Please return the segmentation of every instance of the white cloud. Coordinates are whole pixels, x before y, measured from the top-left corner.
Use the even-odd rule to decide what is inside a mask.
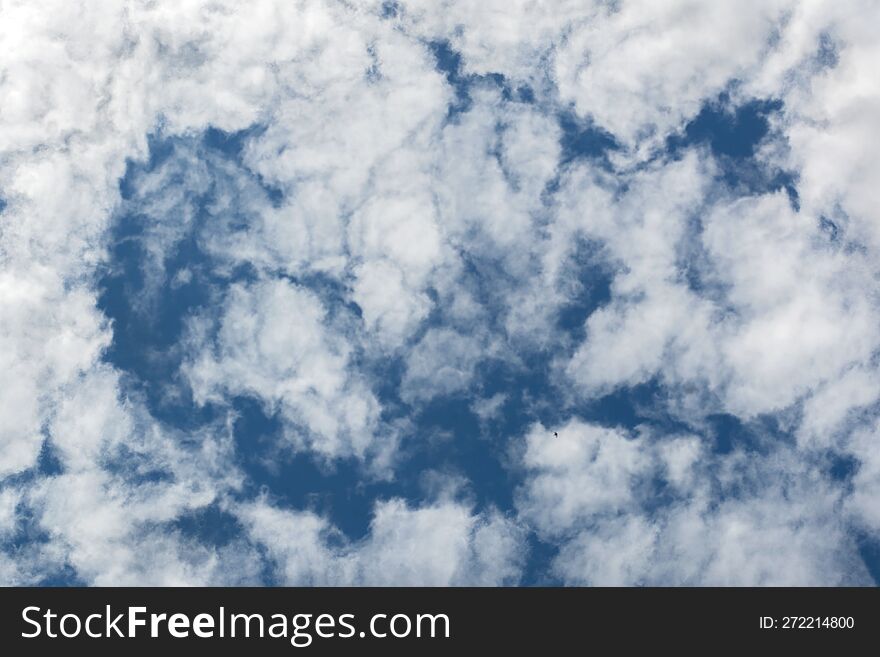
[[[854,515],[862,529],[875,533],[880,529],[880,509],[877,504],[877,496],[880,492],[880,461],[877,450],[877,424],[875,420],[872,426],[861,428],[854,432],[847,442],[846,448],[848,453],[856,459],[856,471],[852,477],[853,493],[847,502],[849,511]]]
[[[200,404],[237,395],[251,395],[261,401],[270,415],[278,412],[288,424],[287,435],[296,448],[308,447],[325,457],[354,455],[363,458],[377,437],[379,404],[362,378],[352,371],[349,362],[353,348],[343,335],[333,330],[321,301],[309,290],[283,280],[271,280],[248,285],[236,284],[230,288],[214,342],[209,335],[196,335],[193,342],[198,354],[181,368],[192,388],[196,402]]]
[[[507,399],[507,395],[503,393],[497,393],[489,397],[475,401],[471,406],[473,411],[481,421],[485,422],[497,418],[501,415],[502,409]]]
[[[814,63],[808,74],[802,75],[800,84],[785,84],[772,77],[759,80],[756,86],[763,93],[773,82],[781,86],[781,95],[786,103],[784,125],[790,148],[789,164],[799,172],[798,188],[803,209],[813,215],[825,214],[845,226],[848,238],[877,246],[876,220],[878,175],[874,160],[880,140],[880,122],[877,111],[880,100],[880,83],[871,70],[880,48],[869,26],[878,18],[878,7],[872,2],[857,2],[847,6],[821,2],[804,5],[793,15],[792,28],[796,35],[804,35],[801,40],[792,40],[782,52],[790,53],[789,59],[810,61],[818,48],[813,35],[824,35],[827,42],[834,50],[835,65],[817,69]]]
[[[639,174],[622,199],[614,204],[603,189],[584,185],[583,176],[572,176],[572,210],[579,219],[575,229],[603,240],[612,258],[621,264],[612,286],[613,302],[593,313],[586,322],[587,338],[568,364],[568,373],[591,396],[620,385],[634,385],[658,375],[667,383],[684,386],[702,385],[719,397],[725,411],[746,417],[782,410],[836,380],[861,363],[867,363],[879,343],[875,303],[863,293],[871,275],[863,254],[834,248],[821,231],[817,217],[793,211],[784,192],[733,200],[722,198],[706,207],[700,193],[705,189],[707,172],[693,158]],[[702,259],[688,263],[699,268],[702,279],[696,287],[689,283],[682,268],[682,254],[696,247]],[[697,216],[703,228],[697,233],[688,229]]]
[[[864,583],[868,577],[841,515],[841,495],[788,451],[763,462],[742,452],[713,456],[701,448],[696,437],[629,436],[620,431],[572,421],[549,430],[538,424],[527,434],[522,462],[528,473],[517,504],[522,517],[546,540],[557,541],[561,547],[553,569],[566,583],[584,585],[797,585],[805,581],[829,585]],[[665,494],[657,483],[663,478],[675,487]]]
[[[811,391],[824,381],[837,379],[850,367],[869,360],[878,343],[876,306],[863,294],[865,279],[861,256],[833,251],[814,244],[822,238],[814,217],[792,212],[782,193],[734,203],[711,218],[704,239],[722,280],[731,287],[727,298],[737,310],[738,317],[722,349],[734,377],[727,394],[730,409],[744,415],[780,409],[795,401],[798,395]]]
[[[3,491],[2,502],[16,505],[23,511],[22,522],[34,524],[30,532],[44,531],[46,538],[25,545],[5,582],[32,584],[69,566],[79,580],[96,585],[184,585],[257,581],[254,554],[246,558],[240,546],[208,547],[174,529],[172,525],[182,514],[197,512],[240,485],[242,479],[231,462],[231,443],[228,428],[221,425],[183,436],[162,428],[139,407],[119,400],[117,376],[104,366],[70,384],[48,431],[60,471],[51,475],[24,480]],[[3,533],[18,531],[11,518]]]
[[[308,512],[294,512],[275,508],[263,501],[241,509],[241,516],[254,538],[264,544],[277,565],[279,574],[286,585],[338,585],[342,584],[415,586],[482,585],[512,584],[517,582],[524,553],[522,530],[498,513],[474,514],[466,507],[451,500],[411,509],[404,500],[394,499],[376,504],[369,535],[360,543],[332,547],[334,536],[337,546],[341,538],[337,530],[324,519]]]
[[[714,345],[708,332],[714,308],[690,289],[681,271],[681,252],[694,237],[689,230],[693,217],[700,213],[709,182],[708,165],[692,154],[678,162],[649,168],[633,176],[625,193],[616,201],[605,179],[594,180],[588,169],[575,169],[565,183],[557,240],[562,244],[570,244],[573,236],[582,235],[601,242],[607,250],[607,257],[616,266],[611,302],[591,314],[586,323],[587,338],[575,353],[567,369],[569,374],[588,394],[595,394],[621,384],[633,385],[648,380],[669,362],[670,376],[675,377],[677,368],[686,369],[685,376],[699,376],[698,367],[713,377]]]
[[[696,115],[704,99],[714,97],[733,80],[746,77],[760,65],[775,31],[781,27],[789,2],[715,2],[708,4],[692,0],[659,3],[630,0],[607,7],[584,29],[573,31],[554,60],[561,96],[573,101],[579,113],[595,117],[596,122],[629,145],[644,137],[660,138],[682,125],[688,117]]]
[[[854,585],[869,582],[869,577],[844,529],[831,513],[817,513],[781,499],[769,497],[725,503],[710,511],[697,505],[687,505],[673,510],[660,520],[634,515],[601,519],[593,528],[577,533],[571,541],[564,543],[555,564],[555,571],[570,584],[612,585],[796,586],[808,581],[817,585]]]
[[[16,522],[16,514],[15,512],[19,499],[17,492],[13,489],[6,489],[0,492],[0,536],[4,537],[9,534],[14,530]]]
[[[564,543],[554,564],[555,569],[564,579],[567,584],[601,586],[643,585],[645,574],[649,569],[657,533],[657,528],[644,518],[637,516],[619,516],[598,524],[594,531],[579,534],[570,542]]]
[[[406,0],[399,3],[402,10],[394,22],[418,36],[431,39],[448,39],[455,50],[462,52],[464,71],[478,74],[501,73],[523,82],[541,82],[537,69],[552,54],[553,46],[564,34],[575,26],[582,25],[595,16],[596,10],[590,4],[575,0],[562,0],[552,3],[539,3],[528,0],[489,0],[479,3],[449,1],[435,2],[428,0]]]
[[[841,436],[845,436],[855,423],[856,418],[849,417],[854,413],[858,416],[859,411],[863,411],[880,397],[880,373],[860,367],[856,367],[847,371],[837,378],[829,381],[804,403],[803,418],[798,431],[798,440],[808,447],[833,446]],[[854,421],[847,422],[848,418]]]
[[[573,421],[552,430],[539,425],[533,428],[526,438],[526,450],[522,464],[535,474],[529,478],[526,496],[521,499],[521,512],[540,530],[550,535],[564,532],[581,518],[587,518],[597,513],[623,513],[636,503],[635,485],[653,465],[646,453],[644,441],[619,431]]]
[[[42,426],[45,418],[52,412],[53,404],[76,379],[96,362],[102,349],[109,343],[109,336],[103,319],[93,306],[90,293],[78,285],[66,290],[62,280],[50,269],[37,265],[25,270],[16,269],[0,273],[0,367],[3,371],[4,385],[0,386],[0,411],[4,420],[0,424],[0,443],[3,447],[3,458],[0,462],[0,475],[7,475],[26,469],[35,463],[43,441]]]
[[[391,262],[377,259],[367,262],[356,269],[356,281],[353,287],[353,299],[361,309],[366,326],[375,334],[377,340],[382,343],[398,344],[415,329],[419,322],[427,317],[431,305],[429,297],[423,292],[415,291],[405,285],[402,270]]]
[[[402,384],[405,398],[412,400],[426,400],[463,391],[470,385],[477,362],[484,353],[478,340],[470,336],[466,336],[451,330],[431,328],[408,354],[406,369]]]

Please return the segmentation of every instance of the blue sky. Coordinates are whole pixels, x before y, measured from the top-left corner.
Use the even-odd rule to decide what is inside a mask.
[[[873,195],[876,83],[862,76],[876,48],[863,23],[828,2],[809,10],[788,2],[650,5],[633,0],[621,3],[514,5],[500,16],[465,4],[369,3],[361,11],[333,2],[217,12],[213,5],[129,7],[129,15],[78,13],[63,30],[42,9],[18,9],[10,21],[71,56],[39,59],[32,50],[1,58],[15,111],[0,119],[5,158],[0,179],[0,297],[6,378],[0,410],[7,418],[0,443],[0,580],[7,584],[874,585],[880,576],[880,466],[875,445],[880,382]],[[84,48],[78,20],[98,24],[100,47]]]

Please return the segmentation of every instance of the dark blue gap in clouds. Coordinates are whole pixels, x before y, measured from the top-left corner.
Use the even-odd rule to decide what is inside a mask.
[[[387,0],[381,4],[381,17],[386,19],[399,17],[400,12],[400,7],[399,3],[392,0]]]
[[[609,152],[621,149],[620,145],[612,134],[598,126],[588,119],[580,119],[573,111],[569,110],[558,115],[558,120],[562,133],[560,139],[561,152],[560,164],[564,165],[579,159],[586,159],[606,169],[610,169]]]
[[[845,453],[841,453],[833,450],[829,450],[823,460],[823,470],[833,481],[840,482],[846,485],[847,490],[852,488],[852,479],[858,471],[860,466],[860,461],[851,455]]]
[[[39,565],[39,551],[52,540],[48,531],[40,526],[39,512],[29,505],[27,501],[19,501],[15,511],[15,525],[13,530],[0,538],[0,553],[14,554],[25,560],[31,555],[36,559],[35,565]],[[36,480],[63,474],[64,469],[53,444],[44,431],[44,439],[35,466],[25,471],[0,479],[0,491],[7,487],[26,487]],[[65,564],[57,570],[41,574],[36,586],[82,586],[86,584],[69,564]]]
[[[51,537],[48,531],[41,527],[39,520],[39,512],[23,502],[19,502],[15,512],[16,524],[14,531],[0,539],[0,553],[12,554],[25,561],[30,557],[34,559],[34,566],[40,566],[40,552],[43,546],[51,543]],[[40,573],[39,578],[35,583],[36,586],[85,586],[86,582],[80,578],[73,567],[69,564],[64,564],[57,569],[49,572]]]
[[[754,99],[738,106],[732,106],[730,95],[723,91],[717,98],[705,103],[696,117],[687,124],[681,133],[672,135],[666,139],[666,155],[675,158],[680,157],[687,148],[702,145],[707,146],[720,167],[720,179],[731,188],[749,194],[760,194],[785,189],[794,210],[799,209],[799,199],[796,187],[797,180],[794,173],[779,169],[772,170],[756,160],[756,150],[770,134],[770,117],[783,109],[783,101],[776,99]]]
[[[555,312],[553,324],[568,339],[565,345],[560,344],[559,349],[568,348],[584,339],[584,323],[591,314],[611,300],[611,290],[614,274],[599,245],[581,238],[573,247],[564,264],[568,287],[564,292],[566,299]],[[488,328],[499,335],[506,332],[506,314],[507,306],[504,294],[515,291],[514,287],[521,283],[507,272],[503,260],[492,254],[477,254],[461,251],[459,255],[463,268],[463,285],[488,314]],[[444,326],[446,321],[439,298],[433,293],[434,310],[414,340],[419,340],[429,328]]]
[[[613,171],[613,166],[610,160],[610,154],[620,149],[621,145],[613,135],[596,124],[589,118],[579,118],[572,108],[557,113],[556,118],[561,131],[559,140],[560,154],[556,175],[548,181],[542,195],[542,199],[545,205],[549,206],[553,204],[553,197],[559,189],[563,172],[568,165],[580,162],[586,162],[605,171]],[[618,192],[626,191],[625,181],[620,187]]]
[[[138,215],[135,206],[129,214],[118,218],[111,232],[110,262],[99,283],[100,290],[99,307],[113,322],[114,338],[104,358],[129,375],[125,381],[138,393],[144,395],[152,416],[184,432],[196,430],[224,417],[227,409],[210,404],[200,408],[193,401],[189,390],[177,378],[183,356],[178,347],[186,319],[196,312],[213,308],[231,284],[255,279],[253,271],[244,268],[229,275],[219,275],[210,255],[200,248],[199,233],[212,227],[205,209],[212,200],[210,191],[200,202],[200,211],[191,231],[165,257],[166,276],[148,316],[132,301],[138,299],[145,285],[144,271],[147,257],[142,241],[147,227],[145,217]],[[415,505],[421,500],[419,476],[428,462],[412,468],[394,484],[362,485],[363,474],[357,462],[342,460],[329,465],[316,462],[310,455],[286,453],[279,444],[283,431],[279,420],[269,417],[257,401],[242,396],[231,401],[237,418],[234,429],[238,458],[248,478],[242,497],[250,500],[263,491],[290,508],[309,509],[326,515],[354,541],[366,536],[375,500],[401,495]],[[179,531],[210,542],[230,540],[240,528],[217,508],[196,512],[180,521]],[[347,313],[357,316],[359,309],[346,301],[338,283],[316,277],[292,281],[318,293],[327,305],[329,317]],[[147,164],[131,163],[120,185],[124,198],[134,199],[133,178],[139,169],[150,171],[174,156],[174,140],[153,138]],[[132,455],[117,454],[107,464],[115,474],[134,484],[166,478],[168,473],[149,470]],[[200,138],[204,147],[219,150],[233,160],[240,158],[249,131],[230,135],[211,129]],[[189,283],[172,285],[173,274],[185,268],[193,274]],[[171,383],[178,394],[169,398],[166,393]],[[211,526],[215,520],[226,528],[218,531]]]
[[[585,323],[589,316],[598,309],[611,301],[612,293],[613,273],[602,257],[600,246],[584,239],[575,246],[565,266],[567,277],[573,287],[567,291],[568,299],[566,303],[562,304],[558,312],[556,327],[565,334],[576,344],[582,343],[586,336]]]
[[[552,572],[552,563],[559,553],[559,546],[542,540],[533,532],[527,536],[527,558],[524,566],[521,585],[535,587],[544,586],[564,586],[564,581]]]
[[[59,458],[55,447],[45,431],[44,432],[44,438],[38,458],[37,465],[37,471],[40,476],[52,476],[64,473],[63,465]]]
[[[856,543],[859,554],[873,580],[875,585],[880,585],[880,537],[864,532],[859,532],[856,536]]]
[[[223,510],[219,503],[215,502],[207,506],[186,512],[169,524],[185,537],[195,539],[204,544],[219,547],[223,547],[243,534],[243,528],[235,516]]]
[[[249,139],[257,138],[265,132],[267,126],[260,124],[256,124],[236,132],[226,132],[210,126],[204,133],[201,141],[204,146],[213,150],[236,162],[239,166],[244,167],[245,147]],[[249,175],[256,180],[274,206],[279,207],[284,195],[281,189],[268,183],[260,174],[248,169]]]
[[[236,517],[223,509],[220,503],[215,502],[207,506],[186,512],[172,521],[163,524],[161,529],[169,529],[184,538],[219,550],[241,539],[247,540],[245,529]],[[268,554],[263,546],[247,541],[249,545],[259,557],[259,564],[255,564],[256,581],[246,580],[237,583],[243,585],[280,586],[287,584],[278,577],[275,560]],[[239,546],[233,546],[234,550]]]
[[[37,582],[35,586],[44,587],[84,587],[90,584],[81,578],[80,578],[74,567],[69,564],[65,564],[60,570],[46,575]]]
[[[504,446],[481,434],[477,419],[469,409],[470,399],[448,398],[433,401],[420,411],[415,411],[413,435],[405,436],[402,445],[403,459],[392,480],[384,481],[365,477],[360,465],[355,459],[339,459],[323,464],[309,454],[288,452],[277,444],[281,427],[278,420],[267,415],[258,402],[240,397],[235,403],[238,415],[234,433],[241,466],[248,478],[241,499],[251,499],[265,489],[276,504],[289,508],[308,509],[325,516],[353,542],[367,537],[374,505],[378,501],[398,497],[416,507],[432,499],[428,474],[463,476],[470,486],[464,493],[475,500],[478,510],[496,506],[504,511],[512,511],[512,484],[509,473],[498,460],[499,450],[503,454]]]
[[[139,486],[174,481],[174,473],[169,469],[158,466],[150,460],[149,455],[135,451],[125,444],[117,445],[110,453],[104,456],[101,464],[117,478],[129,486]]]
[[[630,386],[619,387],[599,398],[581,402],[577,408],[577,414],[587,421],[610,427],[619,427],[632,430],[641,425],[648,425],[668,433],[688,431],[689,427],[669,414],[666,407],[668,394],[661,382],[656,377],[648,381]]]
[[[720,413],[707,416],[708,432],[713,441],[715,453],[728,454],[736,450],[740,450],[757,454],[768,453],[768,445],[754,429],[759,428],[766,430],[772,434],[774,428],[768,424],[773,419],[765,418],[756,420],[757,427],[749,427],[734,415]],[[779,435],[774,435],[774,439],[791,441],[791,436]]]
[[[268,494],[270,502],[286,508],[313,511],[327,517],[352,540],[357,540],[367,535],[376,489],[367,491],[359,464],[353,459],[341,459],[325,465],[306,453],[294,453],[291,447],[279,442],[283,429],[280,419],[268,414],[258,401],[246,397],[239,397],[232,401],[237,417],[234,427],[234,435],[239,464],[246,476],[243,490],[237,496],[239,500],[250,500],[264,493]]]
[[[535,99],[533,90],[527,85],[513,88],[503,74],[498,73],[476,74],[464,74],[461,54],[452,48],[448,40],[436,40],[427,42],[427,47],[434,56],[437,68],[445,76],[455,95],[448,108],[447,119],[454,122],[459,115],[469,110],[473,103],[470,93],[471,87],[480,85],[493,86],[500,89],[502,97],[505,101],[524,103],[533,103]]]
[[[207,210],[213,199],[213,187],[196,201],[198,212],[191,228],[165,255],[162,265],[166,274],[153,300],[142,303],[146,282],[146,268],[150,266],[144,244],[149,228],[148,219],[138,213],[133,186],[138,176],[153,171],[174,156],[176,144],[189,140],[240,165],[246,139],[263,130],[258,126],[235,133],[227,133],[211,128],[198,139],[151,136],[148,162],[129,162],[126,173],[119,183],[123,199],[128,201],[127,212],[116,218],[110,232],[110,260],[100,276],[98,306],[113,323],[113,340],[105,355],[106,360],[130,375],[129,383],[145,397],[149,410],[156,418],[182,429],[192,429],[216,419],[215,409],[210,405],[199,408],[194,404],[186,386],[178,385],[178,371],[182,357],[179,345],[187,320],[197,312],[215,307],[223,293],[232,283],[255,281],[255,273],[249,265],[238,266],[230,271],[218,268],[210,255],[203,250],[200,242],[203,231],[210,231],[213,218]],[[281,192],[255,177],[272,204],[280,202]],[[191,275],[187,282],[174,281],[174,275],[184,271]],[[172,387],[176,395],[167,395]]]
[[[732,108],[728,107],[731,98],[726,94],[722,94],[717,100],[705,105],[694,119],[686,125],[683,136],[670,138],[670,146],[687,145],[701,142],[707,143],[716,156],[722,155],[734,158],[747,158],[753,156],[758,145],[769,132],[769,115],[782,109],[782,101],[767,99],[752,100],[741,106]]]
[[[113,323],[113,339],[104,356],[105,360],[129,374],[128,382],[145,397],[149,410],[156,418],[184,429],[192,429],[214,419],[209,407],[200,409],[195,406],[185,387],[175,387],[185,398],[168,398],[166,392],[177,380],[181,357],[178,346],[186,319],[197,310],[210,304],[214,296],[212,286],[202,279],[200,265],[205,264],[205,256],[197,247],[192,236],[184,239],[166,261],[168,269],[172,274],[177,271],[176,263],[187,263],[194,275],[189,283],[173,287],[170,277],[165,280],[158,292],[157,303],[148,308],[146,317],[143,309],[131,303],[142,296],[145,283],[142,268],[147,257],[140,238],[145,224],[137,218],[127,216],[112,232],[111,265],[100,279],[98,307]]]

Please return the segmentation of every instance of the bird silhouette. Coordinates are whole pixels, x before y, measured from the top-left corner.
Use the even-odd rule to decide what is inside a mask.
[[[554,432],[554,436],[557,437],[558,437],[558,432]]]

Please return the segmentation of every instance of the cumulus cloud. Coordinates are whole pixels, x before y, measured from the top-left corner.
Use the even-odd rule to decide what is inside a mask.
[[[313,293],[283,280],[273,280],[247,286],[237,285],[231,288],[213,341],[209,341],[183,369],[197,402],[202,404],[225,395],[251,394],[267,404],[270,415],[277,412],[288,422],[291,441],[296,445],[307,446],[328,456],[353,454],[363,456],[373,439],[378,421],[379,404],[366,385],[350,372],[351,345],[340,335],[327,330],[325,310]],[[196,331],[206,330],[199,325]]]
[[[410,508],[404,500],[392,499],[376,505],[368,537],[360,543],[333,548],[334,536],[338,539],[338,531],[324,520],[310,513],[294,513],[275,508],[262,501],[241,510],[242,517],[254,538],[264,544],[275,562],[283,582],[289,585],[329,585],[352,584],[375,586],[511,585],[518,582],[524,554],[523,531],[515,523],[495,512],[474,515],[467,506],[451,501],[441,501],[418,508]]]
[[[0,303],[3,307],[0,329],[1,361],[6,382],[0,393],[0,410],[4,418],[0,435],[4,457],[0,463],[0,475],[7,475],[22,471],[35,463],[43,440],[42,428],[46,418],[53,413],[55,403],[63,397],[65,388],[76,383],[77,378],[92,367],[109,341],[106,322],[95,309],[90,292],[80,286],[65,290],[64,280],[48,267],[33,266],[24,271],[7,271],[0,275]]]
[[[781,454],[772,462],[762,462],[739,452],[714,457],[695,436],[629,435],[625,432],[573,421],[550,430],[538,424],[526,437],[523,464],[527,470],[526,483],[520,494],[520,512],[546,539],[562,545],[553,567],[566,583],[584,585],[794,585],[807,580],[827,585],[865,583],[870,580],[840,517],[841,495],[789,453]]]
[[[724,410],[746,417],[782,409],[869,359],[877,345],[875,304],[862,294],[871,270],[862,253],[846,252],[829,244],[817,218],[793,210],[785,193],[719,202],[706,209],[697,186],[704,172],[681,162],[677,179],[674,167],[642,175],[619,203],[581,218],[582,230],[601,237],[624,269],[614,279],[612,303],[592,314],[586,322],[587,338],[568,366],[569,374],[589,391],[643,382],[659,374],[672,384],[702,383],[722,399]],[[683,271],[682,252],[696,247],[703,256],[698,265],[702,279],[696,288]],[[609,196],[603,189],[585,191],[582,185],[576,193],[578,212]],[[674,189],[676,179],[692,187],[675,192],[672,207],[657,206],[654,189]],[[690,219],[699,212],[701,227],[697,234],[688,230]]]
[[[555,63],[561,96],[572,101],[580,113],[593,115],[600,124],[628,144],[655,135],[661,138],[682,124],[683,120],[697,113],[704,99],[715,95],[733,80],[748,77],[753,69],[758,67],[774,32],[778,29],[790,2],[753,2],[748,4],[725,2],[708,4],[685,0],[671,3],[627,2],[618,5],[608,3],[584,29],[574,31],[558,54]]]

